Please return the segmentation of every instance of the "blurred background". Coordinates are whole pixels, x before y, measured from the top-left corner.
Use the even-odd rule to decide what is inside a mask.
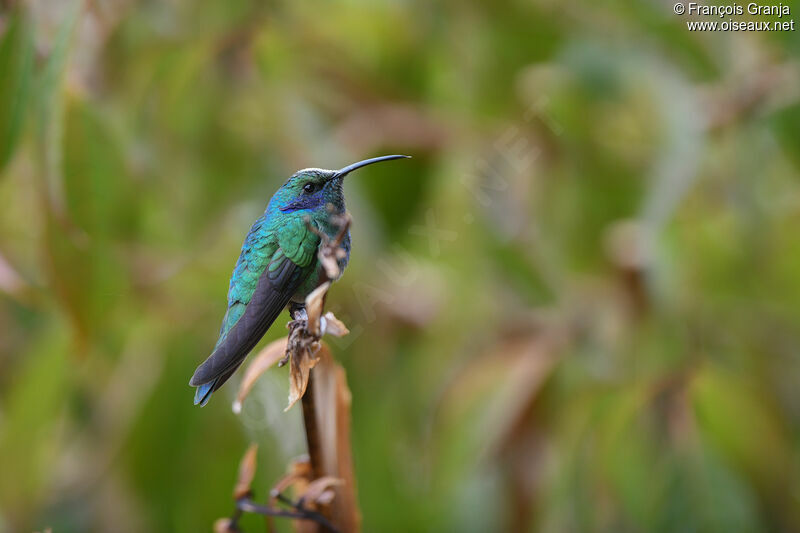
[[[300,167],[336,168],[370,156],[405,152],[412,160],[368,167],[347,180],[354,246],[350,268],[329,294],[328,305],[353,331],[329,342],[352,388],[353,449],[364,531],[691,532],[800,532],[800,44],[799,33],[691,33],[670,2],[495,1],[271,2],[254,1],[4,0],[0,9],[0,531],[106,532],[208,532],[214,520],[230,514],[238,461],[251,440],[260,444],[255,497],[264,498],[291,458],[305,452],[299,407],[286,413],[287,369],[270,369],[237,416],[231,410],[236,378],[203,409],[193,407],[189,376],[214,345],[225,306],[228,280],[245,234],[279,184]],[[285,335],[283,314],[263,342]],[[259,517],[241,523],[247,532],[264,530]]]

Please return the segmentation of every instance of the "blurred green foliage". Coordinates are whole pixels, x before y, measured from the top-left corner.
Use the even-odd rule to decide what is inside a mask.
[[[347,372],[353,398],[354,457],[365,531],[518,531],[787,532],[800,530],[800,238],[799,33],[690,33],[668,4],[653,2],[306,2],[105,0],[101,2],[0,1],[0,45],[0,531],[208,531],[216,518],[229,514],[237,464],[250,439],[260,443],[256,496],[261,498],[304,446],[298,408],[285,415],[286,371],[274,369],[259,383],[239,418],[230,412],[231,384],[203,410],[193,407],[188,378],[216,341],[228,281],[242,238],[281,181],[297,168],[334,167],[382,153],[410,153],[412,161],[366,169],[346,184],[355,245],[350,268],[330,294],[329,305],[353,332],[331,345]],[[264,342],[284,334],[281,317]],[[252,517],[243,523],[248,532],[263,527]]]

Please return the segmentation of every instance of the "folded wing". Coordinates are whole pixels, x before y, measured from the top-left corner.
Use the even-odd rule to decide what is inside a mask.
[[[295,229],[305,230],[298,239],[297,235],[278,238],[278,247],[263,270],[247,303],[233,300],[229,303],[229,315],[235,306],[245,307],[236,309],[240,315],[233,325],[228,328],[224,325],[218,342],[213,352],[196,370],[190,381],[190,385],[196,387],[195,404],[205,405],[213,392],[221,387],[234,372],[276,319],[298,288],[313,270],[313,261],[319,238],[302,226]],[[283,226],[282,230],[293,229]]]

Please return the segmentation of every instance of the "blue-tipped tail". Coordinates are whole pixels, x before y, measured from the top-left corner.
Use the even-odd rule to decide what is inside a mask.
[[[197,370],[190,381],[190,386],[196,387],[194,403],[196,405],[204,406],[209,400],[213,392],[220,388],[231,376],[236,370],[241,362],[240,361],[228,370],[206,382],[198,384],[195,378],[198,375]],[[200,379],[210,379],[201,377]]]
[[[194,400],[194,405],[200,405],[201,407],[206,405],[215,389],[215,386],[218,380],[214,378],[214,380],[208,383],[200,385],[196,389]]]

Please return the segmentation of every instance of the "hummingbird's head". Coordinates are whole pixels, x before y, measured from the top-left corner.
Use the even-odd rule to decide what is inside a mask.
[[[337,212],[344,212],[344,197],[342,188],[343,178],[356,169],[378,162],[411,157],[403,155],[388,155],[360,161],[338,170],[330,170],[315,168],[302,169],[292,175],[273,198],[271,204],[275,203],[275,207],[282,212],[292,212],[302,210],[327,210],[327,205],[331,203]]]

